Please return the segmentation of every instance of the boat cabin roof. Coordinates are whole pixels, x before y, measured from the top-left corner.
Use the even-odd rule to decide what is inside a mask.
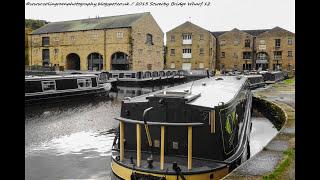
[[[201,95],[191,101],[187,102],[187,104],[204,107],[213,108],[218,105],[222,102],[225,104],[233,100],[233,99],[238,93],[248,78],[244,76],[215,76],[213,77],[200,79],[195,81],[165,89],[147,94],[135,97],[128,100],[124,100],[124,104],[125,103],[148,102],[147,97],[160,95],[158,93],[168,94],[172,94],[172,92],[176,92],[177,94],[184,93],[191,90],[191,94],[196,95]]]
[[[25,76],[25,80],[51,80],[55,79],[72,78],[84,78],[84,77],[88,78],[97,77],[96,75],[92,74],[69,74],[65,75],[56,75],[40,76]]]
[[[261,73],[260,75],[258,74],[247,74],[249,75],[244,75],[244,76],[249,78],[258,77],[262,77]]]

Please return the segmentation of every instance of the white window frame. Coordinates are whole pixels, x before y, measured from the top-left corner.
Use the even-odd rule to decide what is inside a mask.
[[[183,49],[183,53],[192,53],[191,48],[186,48],[188,49]]]
[[[54,91],[56,90],[56,84],[55,80],[44,80],[46,81],[41,81],[42,86],[42,90],[43,92]],[[48,84],[51,85],[53,84],[54,85],[54,89],[45,90],[44,86]]]
[[[262,45],[265,45],[266,44],[264,39],[262,39],[258,42]]]
[[[191,34],[185,33],[187,34],[183,34],[183,40],[192,40],[192,34]]]
[[[84,89],[93,87],[92,86],[92,82],[91,78],[79,78],[81,79],[77,79],[77,84],[79,89]],[[79,82],[80,83],[83,82],[85,83],[85,86],[83,87],[79,86]],[[87,86],[87,82],[89,82],[89,86]]]
[[[117,38],[123,38],[124,37],[124,33],[122,32],[117,32]]]
[[[293,39],[292,38],[288,38],[288,45],[292,45],[293,43]],[[289,42],[290,42],[290,43],[289,44]]]

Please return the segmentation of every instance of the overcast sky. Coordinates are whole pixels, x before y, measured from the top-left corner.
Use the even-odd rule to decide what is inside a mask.
[[[25,0],[25,19],[39,19],[51,22],[91,18],[98,16],[102,17],[143,12],[151,12],[151,13],[161,28],[164,33],[181,24],[188,20],[210,31],[226,31],[235,28],[246,30],[247,29],[268,29],[277,26],[281,27],[295,33],[295,0],[203,0],[203,2],[210,2],[209,6],[195,7],[187,6],[181,7],[167,6],[169,7],[161,6],[119,6],[115,7],[97,6],[96,7],[90,6],[56,6],[35,6],[27,5],[28,2],[32,3],[47,2],[62,2],[66,3],[71,2],[84,2],[88,3],[107,2],[169,2],[202,2],[202,0],[136,0],[52,0]]]

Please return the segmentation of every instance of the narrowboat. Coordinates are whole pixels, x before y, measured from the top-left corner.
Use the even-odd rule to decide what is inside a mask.
[[[25,102],[26,104],[45,101],[54,99],[70,97],[79,96],[104,94],[109,92],[111,88],[111,84],[109,83],[99,84],[97,75],[92,74],[71,74],[67,75],[61,75],[39,76],[25,76]]]
[[[285,76],[284,78],[284,73],[281,71],[272,71],[270,72],[266,72],[262,74],[265,82],[267,84],[277,83],[276,82],[284,80]]]
[[[111,79],[115,79],[118,81],[117,84],[117,85],[122,86],[129,86],[144,85],[148,85],[153,84],[153,82],[152,73],[149,71],[111,71],[110,70],[109,75]]]
[[[251,112],[252,94],[250,90],[248,78],[244,76],[216,76],[202,79],[132,98],[126,98],[122,101],[121,114],[115,120],[119,121],[119,127],[113,143],[111,155],[111,179],[150,179],[173,180],[180,179],[209,180],[222,178],[240,164],[245,161],[250,157],[250,149],[249,145],[251,126]]]
[[[263,76],[258,74],[250,74],[248,75],[244,75],[248,78],[249,82],[249,85],[251,90],[254,89],[265,86],[265,84]]]

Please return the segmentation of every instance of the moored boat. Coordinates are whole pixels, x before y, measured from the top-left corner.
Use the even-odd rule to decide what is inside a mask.
[[[248,74],[250,75],[245,75],[245,77],[247,77],[249,81],[249,83],[250,89],[254,89],[265,86],[265,84],[263,76],[258,74]]]
[[[111,83],[103,83],[99,84],[97,75],[91,74],[70,74],[68,75],[61,75],[39,76],[25,76],[25,103],[29,104],[30,103],[41,102],[53,99],[64,98],[78,96],[97,95],[101,94],[105,94],[109,92],[111,88]]]
[[[115,138],[112,150],[112,160],[111,164],[112,172],[112,179],[172,179],[176,180],[178,176],[182,179],[218,179],[223,177],[244,161],[250,157],[250,150],[249,146],[251,125],[251,107],[252,95],[250,91],[248,78],[244,76],[216,76],[198,80],[148,94],[132,98],[125,98],[122,103],[121,114],[116,120],[119,121],[119,130]]]
[[[269,72],[266,72],[262,74],[264,79],[265,83],[269,84],[276,83],[276,82],[284,80],[285,77],[283,72],[281,71],[273,71]]]

